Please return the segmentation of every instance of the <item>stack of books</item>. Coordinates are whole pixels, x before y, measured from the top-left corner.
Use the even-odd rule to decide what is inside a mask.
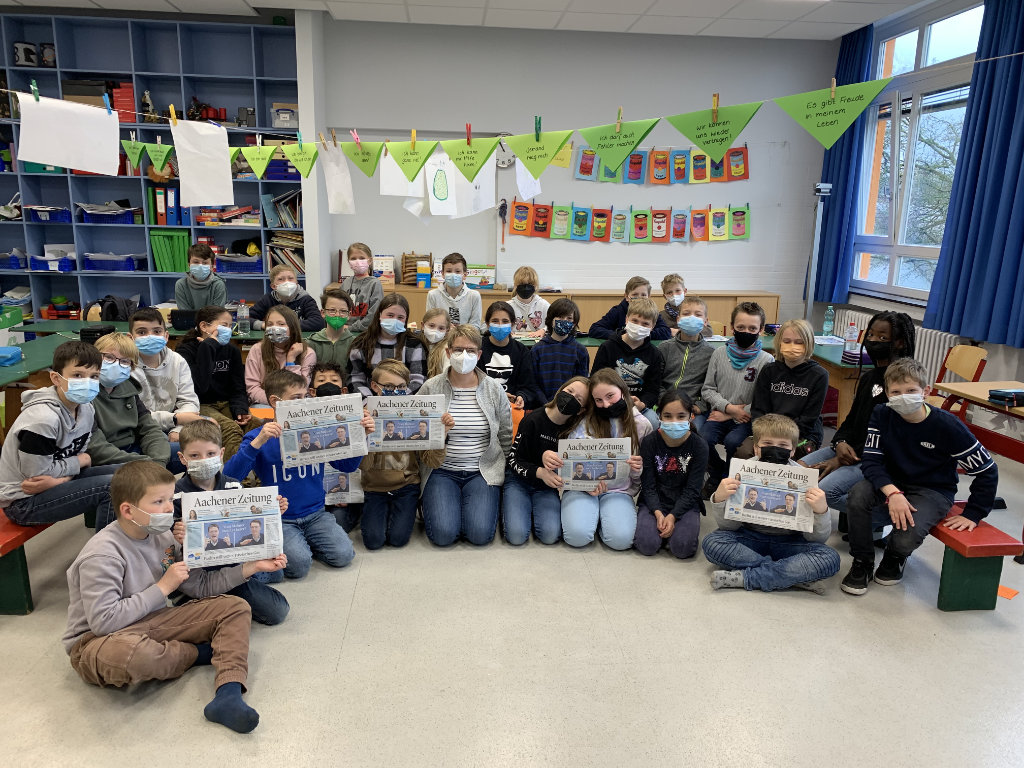
[[[153,231],[149,232],[150,245],[157,271],[162,272],[185,272],[188,268],[187,252],[191,243],[190,230],[170,230],[159,232]]]
[[[252,205],[247,206],[233,206],[205,207],[199,208],[194,217],[196,225],[208,227],[214,226],[249,227],[259,228],[261,224],[259,213]]]
[[[267,249],[271,259],[271,266],[281,264],[294,269],[297,275],[305,275],[304,248],[304,240],[302,231],[274,230],[268,244]]]
[[[275,197],[269,194],[261,194],[261,205],[266,223],[266,227],[274,229],[278,228],[301,229],[302,225],[302,201],[300,189],[294,189]]]

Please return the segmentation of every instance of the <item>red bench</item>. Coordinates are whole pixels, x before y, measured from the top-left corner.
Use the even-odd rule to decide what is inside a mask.
[[[930,533],[945,545],[937,605],[940,610],[948,611],[969,610],[993,610],[996,606],[1003,558],[1007,556],[1020,556],[1024,551],[1024,543],[1003,532],[983,520],[973,531],[955,531],[945,527],[941,522],[932,528]],[[956,502],[949,516],[960,514],[965,502]]]
[[[13,615],[22,615],[30,613],[33,609],[33,605],[24,544],[36,535],[46,529],[50,525],[22,526],[10,521],[0,509],[0,614]]]

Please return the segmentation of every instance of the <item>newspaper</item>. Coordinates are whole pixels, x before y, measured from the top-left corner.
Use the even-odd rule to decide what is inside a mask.
[[[367,451],[365,432],[360,423],[363,416],[362,397],[357,394],[335,396],[278,402],[275,413],[276,419],[284,431],[280,440],[283,466],[287,468],[366,455]]]
[[[366,406],[375,422],[375,431],[367,437],[368,452],[376,452],[443,449],[445,444],[445,430],[441,421],[446,409],[446,395],[412,395],[408,396],[368,397]]]
[[[730,463],[729,474],[740,481],[739,489],[726,501],[724,518],[742,522],[806,532],[813,531],[814,513],[805,498],[806,490],[817,486],[818,470],[795,465],[780,465],[749,459],[734,459]]]
[[[185,525],[184,559],[189,569],[228,565],[249,561],[275,557],[283,552],[283,536],[277,486],[182,494],[182,519]]]
[[[323,485],[325,493],[325,503],[332,505],[363,503],[364,496],[361,486],[361,475],[359,469],[349,473],[340,472],[327,465],[323,477]]]
[[[630,480],[630,469],[627,462],[631,454],[631,442],[629,438],[611,438],[607,439],[564,439],[558,441],[558,452],[563,461],[563,465],[559,471],[560,476],[564,482],[563,490],[593,491],[602,479],[606,482],[608,489],[618,489],[628,487]]]

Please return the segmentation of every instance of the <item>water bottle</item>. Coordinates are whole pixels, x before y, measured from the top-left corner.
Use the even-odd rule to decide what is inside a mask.
[[[834,306],[829,305],[824,316],[824,321],[822,329],[822,334],[825,336],[830,336],[834,334],[835,314]]]
[[[249,309],[243,300],[240,300],[237,311],[237,324],[239,333],[243,335],[249,334],[251,328],[251,324],[249,314]]]
[[[844,351],[855,353],[857,353],[859,349],[859,331],[857,328],[855,323],[850,322],[846,330],[844,336],[845,340]]]

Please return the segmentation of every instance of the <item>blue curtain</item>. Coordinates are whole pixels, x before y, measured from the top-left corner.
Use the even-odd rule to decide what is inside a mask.
[[[814,295],[816,301],[842,303],[848,300],[851,272],[854,260],[854,238],[857,226],[857,205],[860,183],[860,170],[864,137],[864,122],[866,118],[863,113],[831,148],[824,153],[821,181],[833,184],[832,193],[824,202],[819,260]],[[847,85],[869,80],[872,54],[873,26],[869,25],[846,35],[842,39],[835,74],[837,85]]]
[[[1014,57],[979,63],[974,67],[940,255],[924,320],[928,327],[994,343],[1024,347],[1024,176],[1021,172],[1024,155],[1024,122],[1016,113],[1024,106],[1023,57]],[[1017,0],[986,0],[976,59],[980,60],[1024,51],[1024,4]]]

